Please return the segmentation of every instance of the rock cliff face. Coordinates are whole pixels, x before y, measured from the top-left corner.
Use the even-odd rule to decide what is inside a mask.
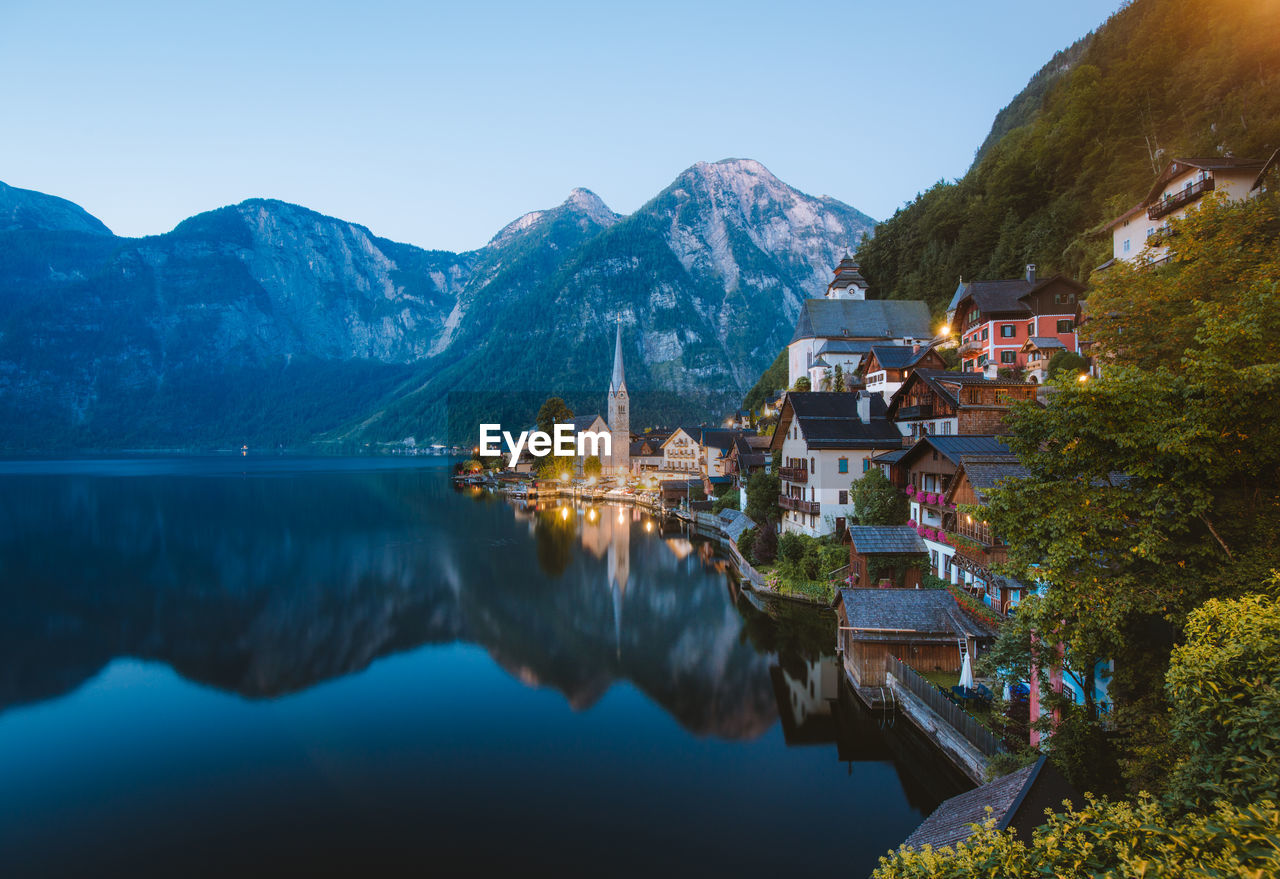
[[[622,321],[632,390],[680,392],[689,417],[737,400],[788,338],[801,299],[821,294],[832,266],[873,226],[870,218],[839,202],[798,193],[751,159],[693,165],[636,214],[621,218],[589,190],[575,189],[561,206],[519,217],[479,250],[459,255],[383,240],[361,226],[278,201],[256,199],[191,217],[165,235],[123,240],[70,201],[0,185],[0,447],[21,448],[300,443],[319,439],[357,441],[444,436],[441,400],[456,391],[525,391],[535,408],[546,393],[604,392],[614,324]],[[649,421],[673,415],[655,405]]]

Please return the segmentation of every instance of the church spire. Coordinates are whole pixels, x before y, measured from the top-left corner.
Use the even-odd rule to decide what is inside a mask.
[[[612,376],[609,391],[610,395],[615,395],[626,391],[621,338],[621,321],[619,317],[615,346],[615,355]]]

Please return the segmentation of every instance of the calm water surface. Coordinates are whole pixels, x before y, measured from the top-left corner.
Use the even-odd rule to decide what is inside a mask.
[[[442,463],[249,458],[0,463],[0,876],[519,872],[557,869],[568,875],[864,875],[940,801],[965,787],[910,730],[863,713],[837,685],[832,617],[807,607],[758,607],[738,590],[711,548],[622,507],[521,511],[499,499],[453,491]]]

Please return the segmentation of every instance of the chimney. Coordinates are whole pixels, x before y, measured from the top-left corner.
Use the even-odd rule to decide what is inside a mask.
[[[998,376],[998,365],[993,361],[987,363],[983,369],[984,377],[987,379],[996,379]]]
[[[918,354],[920,349],[919,341],[913,339],[912,346],[913,350],[913,354]]]
[[[1031,283],[1035,283],[1036,279],[1036,264],[1026,264],[1026,272],[1025,279]]]
[[[871,396],[869,392],[863,391],[858,393],[857,402],[857,412],[859,420],[864,423],[869,423],[871,420]]]

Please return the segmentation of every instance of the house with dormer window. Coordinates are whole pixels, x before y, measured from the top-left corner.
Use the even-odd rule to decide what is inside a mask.
[[[1080,303],[1086,286],[1061,275],[1042,280],[1037,277],[1035,265],[1027,265],[1024,277],[1019,279],[962,283],[953,296],[949,309],[951,324],[958,334],[962,371],[995,373],[1002,368],[1021,370],[1027,365],[1023,347],[1028,338],[1057,338],[1067,351],[1079,353],[1076,330],[1080,316]]]

